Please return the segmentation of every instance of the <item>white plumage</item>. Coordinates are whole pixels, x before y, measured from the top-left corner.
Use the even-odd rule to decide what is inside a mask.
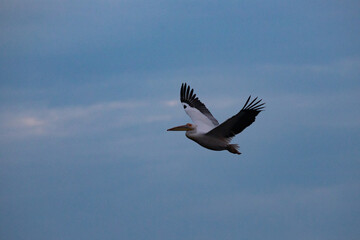
[[[236,144],[229,144],[232,138],[254,122],[257,115],[262,111],[264,107],[261,99],[259,100],[253,99],[250,103],[251,95],[247,100],[241,111],[221,124],[217,121],[206,107],[196,96],[193,89],[191,89],[186,83],[181,85],[180,96],[180,100],[185,111],[192,120],[194,124],[188,124],[168,129],[168,131],[186,131],[186,136],[190,139],[196,142],[202,146],[209,149],[218,151],[225,150],[235,154],[241,154],[238,150],[239,146]]]

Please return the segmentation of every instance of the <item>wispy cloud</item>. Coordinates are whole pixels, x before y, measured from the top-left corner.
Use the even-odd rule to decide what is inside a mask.
[[[281,71],[297,73],[296,72],[308,73],[317,74],[315,73],[330,74],[348,75],[360,72],[360,59],[354,58],[345,58],[347,59],[342,59],[328,63],[308,64],[276,64],[272,63],[266,64],[261,64],[256,67],[260,70],[267,72],[277,72]]]
[[[70,106],[58,108],[50,107],[32,107],[15,110],[10,107],[3,107],[0,119],[0,134],[6,138],[17,138],[37,136],[67,136],[80,133],[86,133],[104,131],[110,129],[139,124],[146,124],[163,121],[169,121],[180,116],[187,119],[180,106],[179,100],[175,98],[158,100],[149,99],[103,102],[87,105]],[[332,127],[358,127],[360,112],[352,106],[359,100],[357,86],[353,89],[333,92],[324,91],[317,94],[302,92],[297,93],[291,92],[274,93],[271,89],[267,91],[263,89],[259,97],[263,98],[266,103],[267,117],[267,123],[272,124],[272,128],[283,128],[280,119],[285,119],[289,123],[299,124],[309,126]],[[232,90],[231,85],[226,83],[231,77],[224,79],[226,88],[230,91],[229,95],[224,94],[225,90],[215,91],[216,87],[213,82],[210,90],[196,88],[203,85],[196,81],[192,85],[200,98],[219,121],[225,120],[240,110],[248,95],[243,95],[248,91],[248,87]],[[253,67],[264,74],[268,71],[279,71],[290,72],[294,71],[315,72],[337,73],[352,74],[358,71],[359,61],[355,59],[349,59],[334,63],[322,65],[262,65]],[[240,70],[229,69],[230,75],[235,75]],[[208,73],[198,79],[208,78],[213,72]],[[241,91],[241,96],[235,92]]]
[[[354,107],[354,104],[359,101],[358,92],[356,89],[352,91],[342,91],[334,93],[323,93],[315,95],[311,94],[285,94],[268,97],[268,108],[271,116],[276,117],[276,116],[284,122],[286,117],[286,122],[302,126],[329,128],[337,127],[338,128],[349,128],[360,127],[359,123],[360,111]]]
[[[179,101],[177,100],[167,100],[169,101],[164,101],[164,104],[167,106],[171,107],[175,106],[179,104]]]
[[[67,136],[87,132],[92,132],[105,131],[106,129],[123,127],[135,124],[145,124],[162,121],[167,121],[172,118],[165,109],[174,104],[170,101],[162,101],[155,103],[151,103],[148,101],[114,101],[84,106],[73,106],[61,108],[40,107],[17,110],[4,111],[1,115],[0,122],[0,132],[3,137],[8,138],[19,138],[39,136]]]

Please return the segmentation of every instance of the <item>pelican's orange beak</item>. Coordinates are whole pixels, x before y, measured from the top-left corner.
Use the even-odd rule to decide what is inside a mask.
[[[168,131],[187,131],[192,129],[187,125],[182,125],[180,126],[175,127],[168,129],[166,130]]]

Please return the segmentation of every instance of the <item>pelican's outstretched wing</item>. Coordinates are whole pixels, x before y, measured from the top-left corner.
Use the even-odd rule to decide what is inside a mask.
[[[207,135],[216,137],[221,138],[232,138],[237,134],[241,132],[255,121],[255,117],[263,110],[265,103],[260,103],[263,100],[261,99],[257,101],[257,97],[249,103],[251,97],[250,95],[245,104],[240,112],[227,120],[218,126],[207,133]]]
[[[181,87],[180,94],[180,100],[182,104],[185,111],[196,125],[197,125],[198,130],[201,132],[207,132],[219,125],[218,121],[217,121],[206,107],[198,98],[193,92],[195,91],[189,87],[185,82],[185,84],[183,83]]]

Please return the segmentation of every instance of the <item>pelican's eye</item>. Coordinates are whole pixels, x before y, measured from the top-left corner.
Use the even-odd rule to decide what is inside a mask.
[[[183,108],[186,109],[188,107],[185,105],[183,105]]]

